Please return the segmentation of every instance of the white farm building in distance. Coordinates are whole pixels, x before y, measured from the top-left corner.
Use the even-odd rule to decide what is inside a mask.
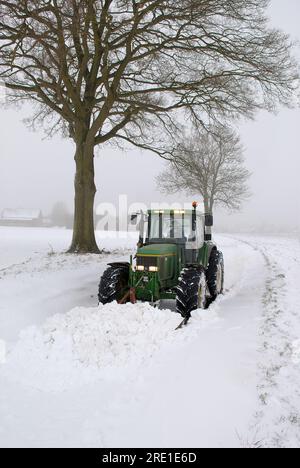
[[[0,216],[0,225],[8,226],[37,227],[43,227],[43,215],[41,210],[37,209],[4,209]]]

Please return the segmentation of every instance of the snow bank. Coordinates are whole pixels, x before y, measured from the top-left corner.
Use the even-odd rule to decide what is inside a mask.
[[[102,378],[111,379],[119,378],[124,369],[126,375],[130,374],[130,369],[136,374],[137,370],[151,361],[151,358],[163,347],[177,340],[177,345],[195,337],[199,329],[219,320],[213,310],[194,312],[192,325],[180,331],[174,332],[181,320],[180,316],[170,310],[155,309],[148,304],[141,304],[136,305],[128,304],[121,306],[115,303],[105,306],[101,305],[97,308],[77,308],[65,314],[58,314],[48,319],[42,327],[35,326],[27,328],[20,333],[20,339],[8,357],[7,363],[4,367],[4,373],[8,378],[39,390],[54,392],[59,392],[83,385],[90,384]]]
[[[46,321],[43,327],[30,327],[21,332],[19,341],[8,358],[6,373],[12,378],[16,378],[24,384],[40,389],[51,391],[61,391],[71,387],[90,383],[104,376],[114,375],[113,369],[131,365],[137,367],[154,354],[163,344],[174,336],[174,330],[179,323],[180,317],[171,311],[154,309],[149,304],[140,304],[136,306],[129,304],[120,306],[115,303],[97,308],[77,308],[66,314],[56,315]]]

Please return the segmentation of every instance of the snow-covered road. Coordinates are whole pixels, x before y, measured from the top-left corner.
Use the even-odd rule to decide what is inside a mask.
[[[238,236],[218,236],[216,240],[224,252],[226,265],[226,294],[206,311],[196,311],[188,327],[181,331],[173,331],[180,318],[164,303],[161,312],[146,305],[110,306],[98,309],[96,294],[98,281],[107,261],[125,255],[120,252],[111,255],[75,257],[53,253],[48,244],[57,252],[67,246],[69,232],[45,231],[41,233],[18,230],[9,233],[0,227],[0,337],[5,343],[8,351],[5,363],[0,364],[0,447],[51,447],[55,446],[134,447],[211,447],[300,446],[300,314],[300,292],[298,287],[300,275],[300,244],[297,238]],[[109,241],[104,240],[105,248],[112,250]],[[127,248],[123,240],[121,248]]]

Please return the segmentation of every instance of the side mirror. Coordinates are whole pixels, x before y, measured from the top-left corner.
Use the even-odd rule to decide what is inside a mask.
[[[209,214],[206,214],[205,217],[205,226],[208,227],[212,227],[214,223],[214,220],[213,215]]]
[[[136,222],[134,221],[138,221],[137,220],[138,215],[136,214],[132,214],[131,217],[131,223]]]

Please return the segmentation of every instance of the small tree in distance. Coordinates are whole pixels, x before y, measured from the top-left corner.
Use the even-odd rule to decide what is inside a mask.
[[[51,216],[50,214],[51,221],[55,226],[62,227],[71,228],[72,226],[72,216],[64,202],[56,202],[52,209]]]
[[[244,167],[244,159],[243,148],[239,136],[232,130],[227,127],[216,127],[212,132],[196,132],[191,139],[185,139],[178,147],[174,154],[173,160],[169,162],[167,168],[157,179],[159,189],[162,193],[169,194],[184,192],[189,195],[200,194],[204,201],[205,213],[212,214],[215,205],[222,206],[230,210],[239,210],[243,201],[247,199],[250,195],[247,183],[251,173]]]

